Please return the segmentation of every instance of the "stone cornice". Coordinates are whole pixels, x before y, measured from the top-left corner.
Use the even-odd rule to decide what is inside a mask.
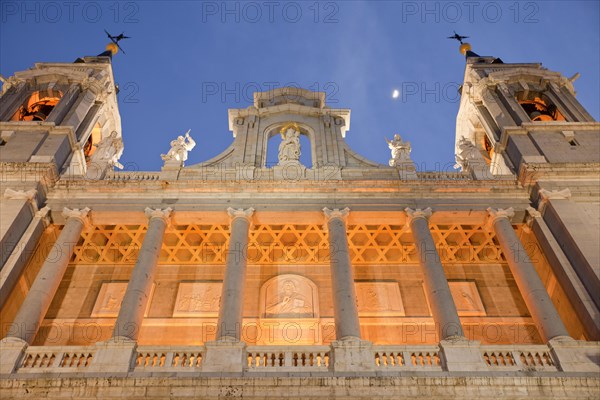
[[[282,104],[260,108],[260,109],[253,106],[243,109],[228,109],[229,125],[229,130],[234,131],[234,122],[236,118],[240,117],[244,118],[253,115],[263,117],[269,115],[288,112],[300,115],[319,117],[326,115],[338,117],[344,119],[344,128],[348,131],[350,123],[350,117],[351,111],[347,109],[315,108],[298,104]]]

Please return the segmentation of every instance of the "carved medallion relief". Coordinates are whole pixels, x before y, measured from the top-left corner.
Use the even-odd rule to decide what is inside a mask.
[[[318,297],[317,288],[313,282],[303,276],[290,274],[283,274],[270,279],[262,286],[260,295],[261,303],[261,315],[265,318],[319,318]]]

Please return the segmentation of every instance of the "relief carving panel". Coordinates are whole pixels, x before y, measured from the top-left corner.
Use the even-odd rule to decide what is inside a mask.
[[[175,305],[173,312],[173,317],[218,317],[221,297],[222,283],[218,282],[183,282],[179,284]]]
[[[395,282],[355,282],[355,286],[357,295],[358,311],[360,316],[404,316],[405,312],[398,284]]]
[[[486,312],[482,302],[475,282],[467,281],[449,281],[448,283],[452,297],[456,307],[459,316],[486,316]],[[424,287],[430,314],[431,316],[431,307],[427,296],[427,292]]]
[[[459,316],[485,316],[486,314],[484,307],[475,282],[470,282],[464,281],[462,282],[448,282],[452,296],[456,306],[457,310]]]
[[[127,288],[128,282],[103,282],[102,284],[90,317],[101,318],[115,318],[117,317]],[[147,316],[151,301],[154,288],[154,283],[151,290],[150,296],[144,316]]]

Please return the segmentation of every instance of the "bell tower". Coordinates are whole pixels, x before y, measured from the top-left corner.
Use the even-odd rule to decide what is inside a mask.
[[[4,82],[0,99],[0,120],[1,140],[0,163],[28,163],[45,164],[54,169],[58,175],[85,176],[92,179],[99,179],[108,165],[99,165],[99,156],[93,157],[98,145],[104,139],[109,137],[120,140],[121,134],[121,126],[116,97],[116,90],[111,63],[112,53],[108,51],[98,56],[79,58],[73,63],[37,63],[29,70],[17,72]],[[116,146],[120,149],[115,151],[108,163],[117,164],[118,155],[122,150],[122,146]]]
[[[567,78],[557,72],[549,71],[539,63],[505,63],[496,57],[482,57],[471,51],[469,44],[465,43],[460,49],[466,57],[466,65],[456,129],[456,148],[459,152],[461,140],[468,140],[477,148],[486,161],[491,175],[519,174],[524,165],[543,164],[586,163],[599,161],[598,125],[576,98],[573,84],[580,74]]]
[[[115,48],[111,47],[98,56],[80,58],[72,63],[37,63],[30,69],[18,72],[4,80],[0,97],[0,166],[2,178],[0,185],[0,267],[2,271],[2,293],[0,297],[0,304],[3,304],[32,252],[31,243],[36,243],[48,222],[47,195],[58,180],[81,179],[102,179],[105,173],[116,165],[123,149],[121,138],[121,124],[117,104],[116,91],[111,62]]]
[[[467,58],[456,129],[456,154],[458,163],[464,168],[471,168],[471,163],[485,172],[488,179],[515,179],[529,193],[530,201],[528,223],[556,275],[564,278],[561,283],[569,298],[583,299],[576,307],[592,336],[597,337],[600,327],[597,316],[600,311],[600,255],[598,251],[597,234],[600,224],[598,177],[600,173],[600,126],[575,97],[574,82],[580,74],[567,78],[559,73],[548,70],[538,63],[505,63],[495,57],[481,57],[470,50],[470,45],[465,43],[460,48]],[[485,164],[471,161],[485,159]]]

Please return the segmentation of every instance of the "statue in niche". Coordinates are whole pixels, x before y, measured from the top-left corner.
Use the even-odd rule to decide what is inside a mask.
[[[189,134],[191,130],[188,130],[184,136],[178,136],[178,138],[170,143],[171,148],[167,154],[161,154],[161,158],[166,162],[170,162],[174,161],[183,164],[187,159],[188,152],[192,150],[195,147],[196,143],[190,136]]]
[[[267,316],[274,316],[283,317],[288,316],[292,317],[305,316],[312,316],[313,310],[312,301],[297,290],[295,282],[290,279],[288,279],[283,282],[282,290],[278,295],[265,309]]]
[[[388,146],[391,151],[391,157],[392,157],[389,161],[389,166],[396,166],[402,163],[408,162],[413,163],[410,157],[411,147],[410,142],[404,142],[399,134],[395,134],[393,140],[386,139]]]
[[[279,155],[278,153],[279,164],[287,163],[292,162],[298,162],[301,153],[300,150],[300,138],[299,140],[300,132],[292,127],[290,127],[285,130],[285,132],[281,132],[282,141],[279,146]]]
[[[104,138],[96,144],[96,150],[92,156],[91,163],[105,163],[123,170],[123,165],[118,161],[123,152],[124,148],[121,138],[117,138],[117,132],[113,131],[110,135]]]

